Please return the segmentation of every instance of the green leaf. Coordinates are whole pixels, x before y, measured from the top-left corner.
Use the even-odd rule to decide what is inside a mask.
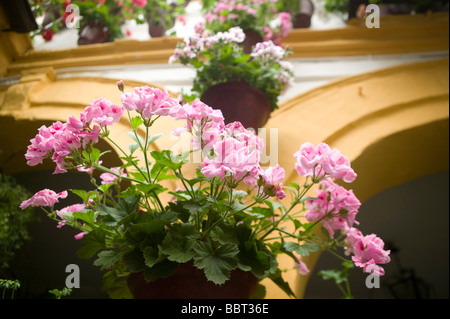
[[[158,194],[166,190],[162,185],[158,184],[140,184],[136,185],[136,188],[141,191],[146,195],[153,194]]]
[[[297,243],[293,242],[286,242],[282,245],[284,249],[289,252],[293,252],[293,251],[302,256],[308,256],[310,252],[314,252],[318,251],[319,247],[317,244],[313,243],[309,243],[301,245]]]
[[[128,132],[127,135],[132,138],[135,142],[141,145],[145,144],[144,143],[144,140],[134,132]]]
[[[160,247],[160,253],[167,255],[168,260],[174,261],[180,263],[184,263],[190,260],[194,257],[195,253],[193,249],[195,245],[201,234],[197,231],[194,225],[190,224],[174,224],[169,230],[167,234]]]
[[[159,258],[159,250],[151,246],[147,246],[143,251],[143,255],[145,263],[146,266],[150,268],[154,266],[157,262]]]
[[[159,219],[154,219],[146,222],[130,225],[130,230],[135,231],[142,232],[146,234],[153,234],[159,231],[165,226],[169,224],[169,222],[165,220]]]
[[[174,155],[172,151],[168,150],[163,150],[165,151],[153,151],[149,154],[155,159],[156,163],[160,163],[161,165],[166,166],[172,170],[175,171],[182,167],[184,164],[185,157],[182,153],[182,155]],[[185,152],[188,153],[189,155],[189,152]]]
[[[94,261],[94,265],[96,266],[100,266],[102,271],[103,270],[107,269],[118,263],[121,259],[123,255],[124,254],[120,251],[110,250],[104,250],[106,251],[102,251],[98,254],[98,258]]]
[[[162,278],[166,278],[173,274],[173,272],[177,269],[179,264],[176,262],[171,261],[167,259],[163,261],[154,265],[154,266],[150,268],[146,268],[144,271],[144,276],[145,280],[150,282]]]
[[[91,195],[95,193],[92,192],[88,193],[87,191],[83,190],[71,189],[70,191],[75,194],[79,196],[83,201],[85,203],[87,203],[89,200]]]
[[[194,264],[198,269],[203,269],[208,280],[220,285],[226,282],[230,276],[230,272],[238,267],[238,260],[236,256],[239,252],[237,245],[229,243],[215,247],[214,248],[210,242],[198,242],[194,245],[194,249],[196,252],[196,256],[194,256]]]
[[[136,143],[131,143],[130,145],[129,143],[129,148],[130,154],[133,154],[139,147],[140,146]]]
[[[95,222],[97,218],[98,214],[98,212],[94,211],[86,211],[84,212],[74,212],[72,215],[75,220],[80,220],[85,222],[90,225],[93,225]]]
[[[274,257],[264,246],[262,243],[254,241],[246,241],[240,244],[239,247],[240,251],[239,256],[239,261],[241,265],[245,265],[250,267],[254,274],[262,277],[270,271]]]
[[[133,297],[128,287],[127,278],[123,276],[119,277],[116,269],[113,269],[104,273],[103,280],[103,285],[102,290],[106,291],[110,299],[132,299]]]
[[[147,142],[149,146],[151,144],[164,135],[163,133],[158,133],[160,134],[156,134],[148,138],[148,141]]]
[[[280,270],[279,270],[274,273],[275,274],[270,275],[270,279],[281,289],[285,292],[288,296],[295,297],[295,295],[293,291],[291,289],[288,283],[283,279],[282,274]]]
[[[117,209],[113,207],[109,207],[105,205],[98,205],[97,208],[100,215],[103,216],[103,222],[107,225],[112,226],[116,226],[118,222],[122,220],[127,214],[125,211],[122,211]]]
[[[134,131],[135,130],[139,127],[139,126],[143,124],[143,120],[142,119],[140,116],[137,116],[133,118],[130,121],[131,125]]]
[[[125,263],[130,272],[137,272],[141,270],[145,267],[145,260],[142,253],[139,248],[136,248],[131,251],[127,253],[123,256],[123,260]]]
[[[335,269],[332,269],[328,270],[322,270],[318,272],[318,275],[322,277],[325,280],[330,280],[330,279],[334,280],[336,284],[339,284],[347,281],[347,277],[345,275],[341,270]]]
[[[90,232],[83,237],[82,241],[85,245],[79,249],[77,253],[77,256],[82,259],[88,259],[94,256],[97,252],[105,247],[105,236],[106,234],[104,230],[100,229],[95,230]]]

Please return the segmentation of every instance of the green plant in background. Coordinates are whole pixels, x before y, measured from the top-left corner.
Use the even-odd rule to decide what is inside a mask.
[[[353,263],[349,261],[345,261],[341,263],[342,269],[336,269],[322,270],[318,272],[318,275],[322,277],[322,279],[327,280],[334,280],[337,286],[342,293],[345,299],[353,299],[350,287],[349,278],[349,270],[355,267]]]
[[[50,290],[49,291],[50,294],[54,295],[56,299],[61,299],[63,297],[71,295],[72,289],[66,287],[61,290],[56,289]]]
[[[286,12],[278,11],[274,2],[266,0],[253,1],[249,0],[239,0],[233,1],[223,0],[219,0],[214,3],[206,3],[207,7],[202,10],[204,14],[206,28],[214,33],[220,32],[224,32],[234,27],[240,27],[246,32],[252,32],[259,36],[262,40],[272,40],[281,46],[281,39],[288,35],[292,27],[290,14]]]
[[[2,297],[2,299],[6,299],[6,291],[8,290],[12,290],[11,293],[10,299],[14,299],[14,294],[16,290],[20,288],[20,283],[18,280],[14,280],[0,279],[0,288],[3,288]]]
[[[178,44],[173,56],[169,59],[169,64],[178,61],[184,65],[189,65],[195,68],[197,73],[193,83],[192,96],[185,95],[185,99],[189,102],[200,97],[209,88],[217,84],[235,81],[242,81],[260,90],[268,97],[273,111],[277,108],[278,97],[291,85],[294,77],[292,64],[285,59],[291,52],[288,47],[286,50],[270,41],[260,42],[255,46],[250,54],[245,54],[240,44],[244,41],[245,35],[242,29],[238,27],[234,27],[225,32],[221,32],[205,37],[203,33],[195,35]]]
[[[415,0],[411,1],[397,0],[369,0],[368,3],[381,5],[392,4],[411,4],[413,10],[417,12],[425,12],[429,10],[433,10],[435,8],[442,8],[446,6],[448,7],[448,0]],[[345,14],[348,12],[349,4],[350,0],[325,0],[325,6],[326,11],[336,13]],[[289,1],[285,0],[283,1]]]
[[[53,34],[58,32],[65,27],[65,20],[66,15],[64,15],[65,7],[71,1],[53,0],[28,0],[31,9],[33,14],[37,21],[39,20],[38,26],[39,26],[38,30],[34,31],[30,33],[30,38],[33,39],[40,34],[46,41],[51,41]]]
[[[16,183],[16,181],[11,177],[0,173],[0,271],[8,268],[16,252],[22,247],[25,242],[30,239],[30,235],[27,226],[33,220],[32,209],[27,209],[22,211],[17,207],[23,200],[29,197],[29,194],[26,189]]]
[[[344,14],[348,12],[349,2],[349,0],[325,0],[325,2],[324,7],[327,12],[330,12]]]
[[[165,0],[147,0],[147,4],[141,9],[147,18],[147,22],[163,26],[165,30],[166,29],[170,29],[174,24],[177,17],[185,13],[185,9],[184,8],[188,1],[182,0],[175,0],[170,3]]]
[[[120,26],[125,22],[125,16],[128,16],[129,8],[126,4],[120,3],[114,0],[102,0],[92,1],[74,0],[71,4],[78,6],[79,13],[81,16],[79,31],[81,31],[85,25],[91,22],[103,24],[108,29],[109,35],[109,41],[113,41],[118,38],[122,38],[124,36]]]

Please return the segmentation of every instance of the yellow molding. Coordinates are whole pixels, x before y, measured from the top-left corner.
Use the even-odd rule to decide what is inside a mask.
[[[294,29],[283,41],[284,45],[290,47],[293,51],[292,58],[354,56],[366,55],[389,54],[444,51],[449,51],[449,16],[448,12],[425,15],[398,15],[381,18],[381,25],[380,29],[368,29],[361,20],[351,20],[346,27],[338,29],[317,30],[307,29]],[[116,40],[115,42],[83,46],[71,49],[51,50],[40,51],[34,50],[18,58],[7,67],[7,75],[19,74],[24,70],[45,67],[51,67],[55,69],[75,67],[102,66],[112,65],[161,64],[167,63],[176,46],[182,39],[175,37],[162,37],[145,41],[131,40]]]

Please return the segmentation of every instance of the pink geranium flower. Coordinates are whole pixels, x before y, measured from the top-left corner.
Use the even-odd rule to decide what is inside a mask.
[[[273,167],[269,167],[262,175],[265,185],[264,189],[267,194],[272,196],[276,196],[280,200],[284,198],[286,194],[282,189],[283,184],[281,182],[285,176],[285,170],[281,166],[277,164],[277,165]]]
[[[120,179],[120,177],[111,173],[103,173],[100,175],[100,179],[102,180],[101,184],[108,184],[118,182]],[[123,177],[127,177],[127,175],[123,168],[120,171],[116,168],[111,168],[111,172],[112,171]]]
[[[348,190],[341,186],[336,184],[330,179],[325,179],[320,182],[320,187],[317,191],[317,195],[314,199],[308,200],[304,203],[307,210],[305,217],[310,222],[322,219],[324,228],[328,230],[330,237],[333,238],[334,234],[334,230],[345,230],[358,223],[355,219],[361,205],[361,203],[355,195],[352,190]]]
[[[345,156],[341,155],[337,149],[331,149],[326,143],[321,143],[316,146],[308,142],[302,145],[299,150],[293,155],[297,160],[295,168],[299,175],[306,176],[311,176],[316,178],[324,178],[328,176],[332,178],[341,179],[349,183],[354,181],[356,177],[356,174],[351,167],[350,162]]]
[[[309,274],[310,271],[305,263],[295,254],[294,255],[296,261],[294,266],[297,271],[300,275],[305,275]]]
[[[390,262],[390,250],[384,250],[384,241],[374,234],[363,236],[361,232],[353,228],[349,228],[346,232],[347,237],[345,242],[348,244],[346,253],[348,254],[353,253],[352,259],[356,266],[363,268],[364,272],[371,273],[380,276],[384,275],[384,269],[378,264],[385,264]]]
[[[156,88],[153,88],[146,86],[135,88],[134,93],[123,93],[121,97],[121,101],[125,110],[132,111],[134,110],[141,114],[145,119],[151,119],[153,115],[168,115],[171,113],[171,109],[179,107],[179,102],[175,99],[170,97],[167,91]]]
[[[57,203],[58,203],[60,198],[66,198],[68,194],[67,191],[65,191],[58,193],[48,189],[43,189],[35,194],[29,199],[22,202],[20,206],[21,209],[23,210],[30,206],[33,206],[52,207]]]

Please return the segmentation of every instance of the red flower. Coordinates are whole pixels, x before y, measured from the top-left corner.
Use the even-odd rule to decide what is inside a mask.
[[[53,30],[49,29],[45,30],[41,33],[41,35],[46,42],[48,42],[52,40],[54,34]]]

